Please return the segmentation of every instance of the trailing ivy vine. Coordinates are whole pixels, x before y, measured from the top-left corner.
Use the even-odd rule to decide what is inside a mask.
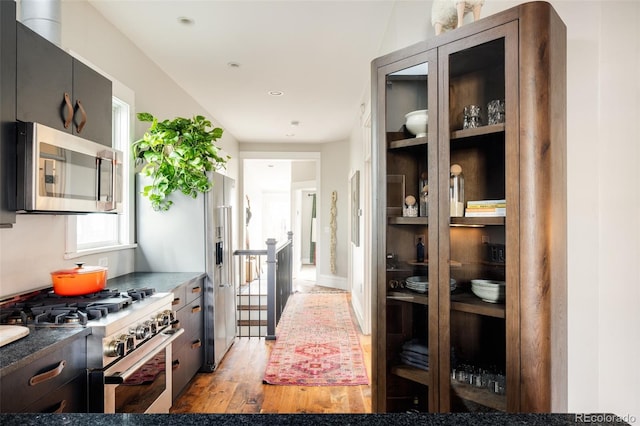
[[[178,190],[188,196],[196,198],[198,194],[210,191],[213,185],[206,172],[214,171],[224,167],[230,157],[219,155],[220,148],[214,144],[222,136],[223,130],[212,126],[211,122],[204,117],[199,115],[189,119],[179,117],[172,120],[160,121],[150,113],[137,113],[137,119],[143,122],[151,122],[151,126],[142,138],[132,143],[132,151],[137,166],[143,164],[141,173],[151,178],[151,184],[144,186],[142,194],[149,199],[154,210],[167,211],[173,203],[168,196]]]

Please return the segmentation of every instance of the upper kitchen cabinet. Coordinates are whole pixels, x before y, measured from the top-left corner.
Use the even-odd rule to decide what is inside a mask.
[[[373,370],[377,380],[373,388],[374,411],[393,412],[412,410],[436,412],[479,411],[545,412],[566,410],[566,116],[566,28],[548,2],[526,3],[374,60],[373,64],[374,140],[377,157],[374,192],[379,195],[373,227],[377,244],[373,251],[375,271],[373,350]],[[428,109],[426,127],[412,128],[413,116]]]
[[[36,122],[108,146],[112,146],[112,85],[111,81],[71,56],[21,23],[17,23],[17,101],[16,114],[17,120],[25,122]]]
[[[15,118],[16,96],[15,84],[16,78],[16,23],[15,19],[16,11],[16,4],[12,1],[0,1],[0,8],[0,227],[10,227],[15,221],[15,206],[16,166],[15,162],[16,148],[16,137]]]

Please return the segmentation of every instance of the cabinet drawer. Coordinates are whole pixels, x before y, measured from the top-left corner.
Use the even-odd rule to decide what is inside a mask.
[[[199,279],[188,283],[184,285],[186,296],[186,303],[189,303],[196,299],[202,297],[204,290],[204,279]]]
[[[0,388],[0,405],[2,412],[20,412],[33,403],[48,394],[55,393],[55,390],[77,377],[86,375],[86,337],[75,340],[63,347],[38,359],[25,367],[10,374],[3,378]]]
[[[22,411],[30,413],[82,413],[87,412],[87,408],[86,375],[83,374],[75,378],[70,382],[48,393],[38,400],[28,406]]]
[[[184,346],[190,346],[195,343],[199,338],[202,344],[203,316],[203,312],[202,299],[196,299],[180,310],[176,312],[176,317],[180,323],[180,327],[184,328],[185,332],[173,343],[174,350],[180,349]]]
[[[189,382],[198,371],[204,362],[204,353],[202,347],[195,347],[188,346],[173,350],[172,373],[172,380],[173,384],[172,395],[174,402],[178,395],[182,392]]]
[[[186,289],[184,285],[172,290],[174,297],[172,304],[172,311],[176,312],[183,308],[186,303]]]

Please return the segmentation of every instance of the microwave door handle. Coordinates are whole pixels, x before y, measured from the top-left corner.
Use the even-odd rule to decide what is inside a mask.
[[[118,182],[117,179],[117,156],[115,152],[110,150],[106,150],[98,153],[98,161],[97,168],[98,184],[97,201],[102,211],[110,211],[116,209],[116,187]],[[109,193],[105,201],[100,201],[101,189],[101,162],[105,160],[109,161],[111,166],[110,175],[111,184],[109,189]]]
[[[111,159],[111,181],[110,196],[109,201],[107,205],[107,210],[114,210],[116,207],[116,198],[117,176],[117,162],[114,154],[114,158]]]
[[[95,200],[97,205],[99,206],[100,204],[101,182],[101,167],[102,159],[99,155],[96,159],[95,174],[96,172],[96,181],[95,190],[96,188],[95,196]]]

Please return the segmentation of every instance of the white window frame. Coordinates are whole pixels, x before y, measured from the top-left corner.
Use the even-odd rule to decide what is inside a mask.
[[[83,216],[68,216],[66,223],[66,236],[65,259],[71,259],[91,254],[134,248],[136,247],[133,236],[133,226],[134,218],[131,187],[132,178],[130,170],[130,145],[132,138],[132,132],[134,96],[132,91],[124,86],[114,81],[113,88],[115,95],[113,99],[114,117],[113,128],[113,146],[123,152],[123,166],[122,175],[124,180],[123,185],[123,213],[117,215],[118,236],[116,240],[103,241],[88,245],[78,245],[78,218]],[[113,215],[94,215],[100,217]]]

